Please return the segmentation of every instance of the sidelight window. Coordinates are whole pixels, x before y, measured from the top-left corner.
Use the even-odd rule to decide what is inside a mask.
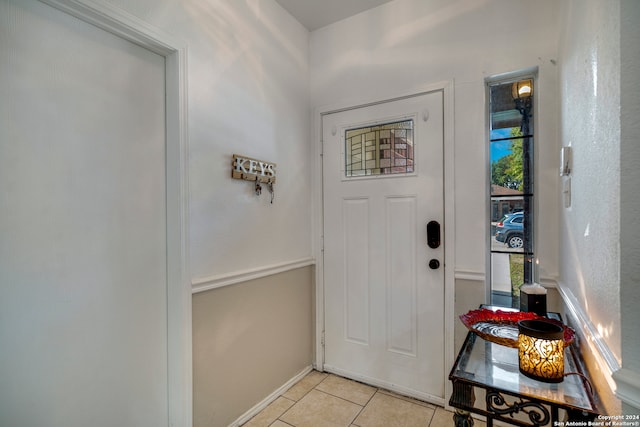
[[[493,81],[488,84],[489,100],[490,137],[489,142],[490,164],[490,243],[490,268],[491,304],[519,308],[519,290],[523,283],[533,283],[534,235],[534,166],[533,162],[534,142],[533,110],[534,94],[534,80],[532,76],[524,76],[516,80]]]

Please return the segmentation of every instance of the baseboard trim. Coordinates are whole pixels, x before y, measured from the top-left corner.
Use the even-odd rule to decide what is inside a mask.
[[[636,408],[640,409],[640,373],[624,368],[614,372],[613,377],[617,386],[615,395],[625,403]]]
[[[611,390],[615,391],[617,387],[614,378],[614,374],[621,369],[620,363],[603,338],[591,321],[588,315],[584,310],[571,290],[560,282],[557,282],[557,289],[561,296],[567,310],[567,314],[575,320],[576,326],[580,328],[579,334],[583,336],[585,344],[589,347],[597,364],[604,376]]]
[[[235,272],[211,277],[196,279],[192,281],[192,292],[193,294],[235,284],[261,278],[280,273],[315,264],[315,259],[311,257],[302,259],[264,266],[262,267]]]
[[[228,426],[229,427],[238,427],[248,422],[252,418],[283,394],[310,372],[312,371],[313,367],[309,365],[280,387],[260,402],[246,412]]]

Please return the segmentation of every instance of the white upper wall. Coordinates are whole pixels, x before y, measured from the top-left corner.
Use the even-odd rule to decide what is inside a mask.
[[[311,257],[311,232],[309,152],[309,104],[308,31],[274,1],[201,0],[197,1],[157,0],[107,0],[112,4],[183,40],[188,47],[188,68],[190,216],[190,259],[192,275],[195,280]],[[231,179],[231,160],[233,153],[277,163],[277,180],[273,205],[265,185],[261,197],[255,196],[251,182]]]
[[[556,0],[527,1],[499,0],[396,0],[377,8],[313,32],[310,41],[311,103],[315,109],[342,103],[369,101],[407,93],[433,83],[453,80],[455,93],[455,183],[456,271],[484,273],[485,269],[487,245],[485,234],[489,223],[487,212],[488,189],[487,178],[488,169],[485,82],[486,77],[536,66],[540,69],[536,97],[539,108],[536,132],[538,186],[536,192],[539,208],[538,219],[541,231],[537,244],[540,263],[540,275],[544,278],[555,278],[559,271],[557,241],[558,180],[557,109],[557,70],[554,64],[557,52],[559,4]]]
[[[566,2],[566,20],[560,48],[560,79],[562,91],[562,108],[561,145],[572,147],[573,163],[571,178],[571,208],[560,208],[561,268],[560,284],[570,290],[618,360],[621,356],[620,284],[620,110],[620,0],[575,0]]]

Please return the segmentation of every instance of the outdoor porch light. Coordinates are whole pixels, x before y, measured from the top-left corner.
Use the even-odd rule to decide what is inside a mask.
[[[562,382],[564,375],[564,329],[561,325],[544,320],[520,320],[518,324],[519,371],[529,377],[540,381],[554,383]]]
[[[523,80],[516,82],[512,85],[512,96],[514,100],[519,99],[530,98],[532,94],[533,90],[533,85],[531,79],[526,79],[528,80]]]
[[[514,100],[516,110],[519,111],[522,116],[521,131],[523,135],[529,135],[529,119],[531,116],[533,89],[533,79],[525,79],[513,83],[512,88],[512,96]]]

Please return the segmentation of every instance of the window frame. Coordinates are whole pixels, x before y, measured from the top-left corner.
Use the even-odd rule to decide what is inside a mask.
[[[539,86],[538,67],[534,67],[526,69],[492,76],[485,79],[485,125],[486,187],[487,191],[486,204],[486,234],[485,291],[485,301],[489,304],[495,304],[493,296],[494,271],[492,265],[493,254],[504,252],[492,250],[492,238],[495,234],[492,225],[493,203],[494,197],[491,190],[492,178],[491,145],[493,141],[491,137],[492,121],[491,88],[503,84],[512,84],[519,81],[529,79],[533,81],[533,95],[531,111],[532,121],[529,131],[530,144],[529,193],[522,196],[524,205],[524,199],[529,198],[528,215],[531,221],[528,225],[531,229],[529,233],[530,239],[529,252],[523,249],[522,253],[526,262],[528,254],[530,278],[530,282],[538,282],[537,255],[538,217],[537,213],[539,196],[538,189],[537,147],[536,138],[539,126],[538,102],[540,90]],[[529,283],[526,278],[524,283]]]

